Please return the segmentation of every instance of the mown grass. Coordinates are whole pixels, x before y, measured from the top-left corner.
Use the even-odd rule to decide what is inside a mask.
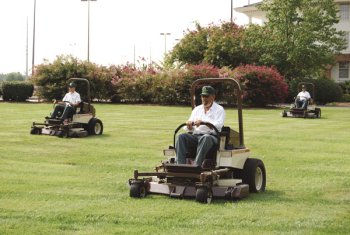
[[[169,107],[141,105],[117,105],[99,104],[95,105],[99,118],[103,121],[105,129],[102,136],[74,139],[64,139],[48,136],[33,136],[29,134],[32,121],[42,121],[52,108],[50,104],[30,104],[0,103],[0,115],[2,122],[0,129],[0,234],[350,234],[350,108],[322,108],[322,119],[301,119],[281,118],[279,109],[252,109],[244,110],[245,145],[252,150],[252,156],[260,158],[264,161],[267,171],[267,188],[264,194],[251,194],[249,198],[236,202],[217,200],[208,205],[199,204],[192,200],[173,199],[160,195],[150,195],[140,200],[130,198],[127,181],[133,174],[134,169],[151,171],[162,159],[161,150],[171,144],[174,130],[179,124],[186,120],[190,112],[190,107]],[[227,110],[227,123],[231,126],[237,127],[235,110]]]

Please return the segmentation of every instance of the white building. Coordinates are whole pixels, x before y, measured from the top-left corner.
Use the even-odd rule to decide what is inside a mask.
[[[341,54],[336,56],[336,64],[329,69],[328,73],[328,77],[333,79],[338,82],[350,81],[350,34],[349,36],[350,28],[350,0],[333,0],[337,5],[339,9],[339,13],[340,19],[339,23],[334,26],[338,29],[346,32],[345,38],[347,43],[347,48],[341,52]],[[255,23],[257,20],[263,23],[267,21],[266,14],[257,7],[261,3],[257,3],[251,4],[233,9],[238,12],[246,15],[249,19],[249,23]]]

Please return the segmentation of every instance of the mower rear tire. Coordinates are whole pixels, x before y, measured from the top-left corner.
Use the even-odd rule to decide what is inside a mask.
[[[321,118],[321,109],[320,108],[316,108],[315,110],[316,116],[317,118]]]
[[[196,201],[202,203],[207,204],[211,203],[213,195],[211,190],[210,190],[206,187],[199,187],[198,189],[197,187],[196,194]]]
[[[89,122],[87,128],[87,132],[88,130],[89,135],[101,135],[103,132],[103,126],[102,121],[96,118],[91,118]]]
[[[243,183],[248,184],[249,186],[249,191],[253,193],[258,193],[263,192],[265,191],[266,183],[266,172],[265,167],[263,163],[260,159],[250,158],[248,158],[245,163],[243,170],[243,175],[242,179]]]
[[[146,190],[144,185],[139,183],[132,183],[130,186],[130,197],[137,198],[142,198],[146,196]]]

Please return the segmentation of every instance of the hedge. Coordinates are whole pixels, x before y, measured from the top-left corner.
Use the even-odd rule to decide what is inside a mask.
[[[33,84],[26,82],[3,82],[2,86],[3,100],[6,101],[27,101],[25,100],[32,96],[34,89],[34,88]]]
[[[243,102],[249,105],[254,106],[265,106],[269,104],[279,103],[284,102],[288,95],[288,85],[284,80],[282,75],[274,68],[263,66],[247,65],[237,67],[234,71],[234,77],[241,83],[243,90]]]

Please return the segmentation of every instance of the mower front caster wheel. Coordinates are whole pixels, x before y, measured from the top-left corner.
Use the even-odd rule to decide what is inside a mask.
[[[130,197],[137,198],[142,198],[146,196],[146,189],[144,185],[139,183],[132,183],[130,186]]]
[[[199,187],[198,189],[197,187],[196,194],[196,201],[202,203],[208,204],[211,203],[213,196],[212,191],[206,187]]]

